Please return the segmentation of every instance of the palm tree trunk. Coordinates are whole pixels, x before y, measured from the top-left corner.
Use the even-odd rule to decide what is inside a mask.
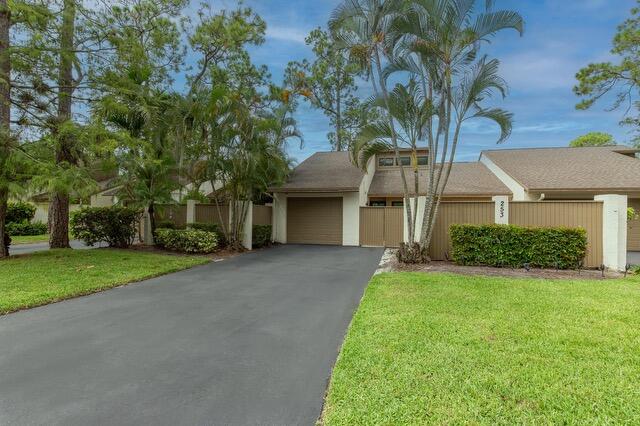
[[[9,248],[8,246],[9,238],[6,232],[6,219],[8,204],[8,199],[7,176],[1,176],[7,172],[5,165],[10,154],[10,146],[11,94],[11,58],[9,53],[10,41],[10,28],[11,22],[10,11],[7,4],[7,0],[0,0],[0,168],[0,258],[9,256]]]
[[[71,151],[71,141],[68,140],[69,136],[65,135],[61,136],[58,128],[71,120],[72,108],[73,82],[72,70],[74,59],[74,42],[76,7],[75,0],[65,0],[62,15],[62,25],[60,35],[60,64],[58,81],[59,89],[58,98],[57,139],[56,164],[76,165],[77,161]],[[49,223],[50,233],[49,244],[51,248],[69,248],[69,196],[67,192],[58,191],[52,194],[49,211]]]
[[[378,48],[376,45],[375,52],[375,62],[381,90],[385,104],[391,130],[391,138],[394,149],[396,162],[399,165],[403,190],[404,205],[407,212],[408,243],[412,244],[414,240],[414,234],[412,209],[404,168],[401,163],[395,128],[394,120],[391,114],[389,103],[389,96],[384,79],[381,64],[381,60]]]
[[[147,211],[149,216],[149,220],[151,229],[151,233],[154,237],[155,239],[156,222],[155,213],[155,205],[153,201],[151,201],[148,206]]]
[[[342,127],[341,104],[341,92],[339,83],[341,81],[338,77],[338,84],[336,84],[336,151],[342,151],[344,150],[342,138]]]

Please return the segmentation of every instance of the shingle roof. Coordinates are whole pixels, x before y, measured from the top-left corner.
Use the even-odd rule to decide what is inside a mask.
[[[484,151],[481,155],[485,156],[505,172],[528,190],[543,191],[563,190],[567,191],[580,190],[618,190],[640,190],[640,160],[624,154],[632,154],[640,151],[621,146],[611,147],[586,147],[574,148],[570,147],[521,149]]]
[[[482,163],[476,162],[472,163],[453,163],[450,176],[444,191],[445,196],[479,196],[512,195],[511,191]],[[370,187],[369,196],[401,196],[403,192],[401,178],[398,168],[391,170],[377,170]],[[424,195],[426,191],[427,172],[420,170],[419,175],[420,183],[419,192]],[[407,170],[406,174],[408,186],[413,188],[413,173]]]
[[[280,187],[271,189],[275,192],[341,192],[358,191],[364,172],[352,164],[348,152],[319,152],[314,154],[295,168],[286,183]]]

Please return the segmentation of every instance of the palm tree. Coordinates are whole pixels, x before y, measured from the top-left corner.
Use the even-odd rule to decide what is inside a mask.
[[[394,60],[394,40],[389,36],[394,22],[401,17],[404,11],[406,2],[399,0],[346,0],[335,9],[329,21],[329,28],[341,47],[349,52],[351,59],[360,64],[371,81],[376,97],[380,97],[384,103],[390,136],[389,140],[394,151],[397,162],[400,162],[399,144],[393,117],[390,113],[391,107],[389,103],[390,97],[387,87],[386,76],[383,71],[385,61]],[[401,179],[403,186],[403,196],[407,212],[407,224],[411,241],[413,241],[414,231],[413,225],[414,221],[410,201],[409,189],[407,183],[404,168],[400,168]]]
[[[431,121],[427,124],[427,134],[431,160],[429,164],[427,196],[419,247],[423,258],[428,258],[427,253],[440,202],[449,177],[459,140],[462,123],[473,118],[485,118],[495,121],[501,129],[500,143],[510,135],[512,115],[498,108],[486,109],[480,104],[496,91],[505,97],[507,89],[506,83],[498,75],[498,61],[483,57],[476,61],[481,44],[501,30],[513,29],[522,34],[524,25],[522,18],[516,11],[493,11],[493,1],[487,1],[479,14],[476,0],[416,0],[409,3],[406,13],[394,21],[392,30],[397,48],[407,60],[397,61],[388,68],[387,75],[398,70],[408,71],[420,80],[428,99],[438,109],[438,124]]]
[[[109,88],[111,92],[96,105],[95,112],[114,132],[120,141],[116,155],[120,172],[119,180],[121,184],[121,198],[135,205],[147,208],[150,219],[151,231],[155,232],[155,204],[171,201],[171,192],[179,187],[177,179],[178,174],[177,141],[173,132],[174,105],[180,104],[177,95],[170,95],[151,88],[147,85],[146,74],[135,66],[131,71],[115,79]]]
[[[423,93],[415,79],[411,79],[407,85],[397,84],[390,93],[387,103],[379,96],[371,99],[368,103],[369,107],[385,109],[389,106],[388,113],[396,123],[398,128],[397,136],[398,144],[411,149],[412,164],[410,165],[413,175],[413,204],[415,208],[420,192],[420,179],[417,158],[418,145],[425,139],[425,129],[428,122],[436,112],[430,102],[426,100]],[[391,142],[392,132],[387,118],[380,118],[364,126],[359,136],[351,151],[351,158],[365,171],[369,159],[379,153],[393,149]],[[415,229],[418,214],[414,214],[412,224]]]
[[[386,81],[389,76],[399,71],[410,74],[420,87],[424,104],[429,105],[431,112],[424,124],[422,136],[426,139],[430,157],[425,185],[427,196],[419,243],[412,243],[414,230],[404,170],[400,169],[404,187],[410,243],[401,246],[400,257],[406,261],[428,261],[428,249],[440,202],[450,174],[463,123],[472,118],[486,118],[497,122],[501,129],[500,143],[509,136],[511,129],[511,114],[496,108],[486,109],[481,104],[496,91],[504,96],[507,90],[505,82],[498,76],[498,60],[478,59],[479,50],[482,44],[499,31],[510,28],[523,33],[523,20],[518,13],[511,11],[493,11],[493,1],[480,2],[485,6],[478,6],[477,0],[413,0],[400,3],[390,0],[346,0],[333,15],[330,27],[344,35],[345,45],[367,68],[374,84],[374,92],[379,92],[386,104],[392,147],[397,148],[397,138],[394,123],[399,121],[393,117]],[[387,60],[386,68],[382,69],[382,57]]]

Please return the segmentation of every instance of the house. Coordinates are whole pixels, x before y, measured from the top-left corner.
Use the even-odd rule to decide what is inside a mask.
[[[627,205],[636,207],[640,212],[640,161],[635,157],[639,150],[623,146],[608,147],[511,149],[482,151],[478,162],[454,162],[442,201],[452,208],[468,208],[474,202],[483,209],[481,222],[488,219],[487,206],[495,206],[495,218],[492,209],[490,220],[499,223],[509,223],[509,205],[522,217],[528,217],[522,209],[537,209],[539,215],[548,215],[553,202],[563,202],[564,211],[558,203],[552,218],[543,218],[542,223],[581,226],[586,221],[603,235],[590,237],[594,252],[603,252],[589,262],[594,263],[606,257],[607,263],[619,269],[626,260],[626,250],[640,250],[640,225],[638,221],[626,222]],[[404,166],[409,188],[414,182],[409,150],[402,150],[398,165],[393,152],[381,153],[370,159],[365,170],[355,167],[347,152],[317,152],[295,168],[285,184],[272,190],[274,199],[273,222],[274,239],[281,243],[350,245],[364,245],[362,235],[366,230],[362,222],[367,208],[386,208],[389,216],[396,214],[395,226],[380,221],[379,227],[402,226],[403,192],[399,169]],[[426,174],[429,157],[426,148],[417,152],[420,202],[424,203]],[[473,221],[464,215],[458,215],[456,220]],[[529,224],[526,219],[518,219],[520,224]],[[529,225],[536,226],[540,221],[534,221]]]

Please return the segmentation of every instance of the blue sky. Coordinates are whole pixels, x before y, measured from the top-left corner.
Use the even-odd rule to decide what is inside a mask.
[[[590,62],[610,60],[611,42],[618,26],[628,15],[636,0],[497,0],[497,7],[517,10],[523,15],[526,25],[525,35],[521,38],[514,32],[501,33],[485,49],[485,53],[502,61],[501,72],[511,88],[507,99],[499,102],[500,106],[516,114],[513,135],[500,148],[560,146],[566,145],[575,137],[590,131],[603,131],[611,133],[622,143],[630,139],[629,129],[617,125],[622,118],[623,111],[607,112],[608,103],[600,103],[587,112],[574,110],[577,99],[572,92],[576,72]],[[268,65],[275,81],[281,81],[283,71],[289,61],[312,57],[304,42],[305,35],[315,27],[325,26],[331,12],[340,0],[246,0],[245,4],[255,9],[267,22],[267,39],[264,45],[251,50],[254,63]],[[296,160],[301,161],[316,151],[331,150],[326,135],[329,125],[322,113],[303,104],[295,114],[305,138],[304,147],[290,146],[289,151]],[[481,150],[496,148],[498,129],[488,122],[477,121],[465,129],[456,160],[461,161],[476,160]],[[233,0],[217,0],[216,8],[235,8],[238,2]]]

